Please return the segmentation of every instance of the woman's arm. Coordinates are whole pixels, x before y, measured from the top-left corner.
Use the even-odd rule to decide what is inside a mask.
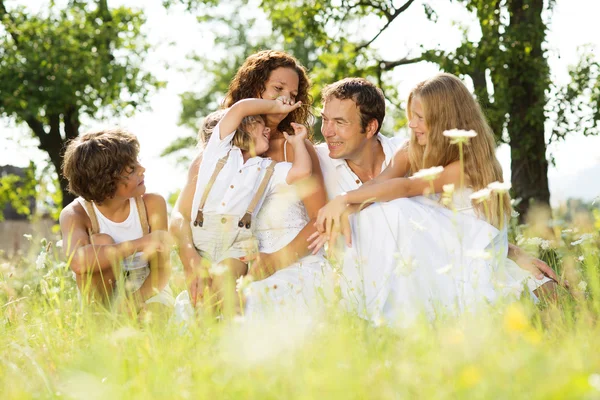
[[[252,265],[249,274],[257,278],[264,278],[269,276],[278,270],[287,267],[310,253],[307,244],[307,240],[315,231],[314,223],[316,219],[319,209],[325,205],[326,201],[326,195],[323,178],[317,154],[311,142],[306,139],[305,143],[312,161],[312,174],[311,178],[307,180],[306,186],[302,188],[301,193],[302,200],[310,220],[307,224],[288,245],[276,252],[272,253],[261,253],[258,258]]]
[[[188,288],[192,302],[195,306],[199,296],[201,298],[204,292],[204,288],[210,285],[210,281],[208,277],[207,267],[203,265],[203,260],[199,255],[193,243],[191,227],[191,212],[193,200],[195,193],[199,169],[202,159],[202,154],[199,154],[192,163],[189,169],[186,183],[179,196],[172,212],[168,230],[172,234],[178,245],[179,256],[183,265]]]

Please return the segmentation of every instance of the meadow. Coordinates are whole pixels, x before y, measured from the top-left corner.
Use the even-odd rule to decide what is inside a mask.
[[[96,305],[82,306],[68,265],[60,256],[56,241],[32,237],[30,251],[0,258],[0,350],[0,399],[60,398],[87,399],[306,398],[399,398],[448,399],[463,398],[486,399],[524,398],[531,399],[600,399],[600,253],[599,249],[600,211],[577,217],[551,220],[551,229],[537,229],[535,223],[514,228],[514,239],[523,247],[546,260],[570,286],[560,288],[557,297],[534,304],[529,298],[503,303],[456,318],[447,317],[431,322],[424,319],[403,327],[368,322],[343,311],[334,301],[323,316],[307,320],[278,319],[253,322],[240,317],[225,322],[202,316],[186,326],[166,316],[146,313],[140,319]],[[185,288],[180,261],[173,253],[174,270],[171,285],[176,294]]]

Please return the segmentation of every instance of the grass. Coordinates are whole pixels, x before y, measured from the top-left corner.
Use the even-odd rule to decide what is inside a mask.
[[[554,225],[554,240],[531,238],[531,225],[517,237],[522,246],[539,251],[571,283],[571,291],[560,290],[556,303],[533,304],[529,299],[494,306],[476,313],[429,322],[422,319],[409,327],[376,326],[341,311],[333,305],[323,317],[308,321],[275,320],[252,323],[236,320],[221,322],[200,320],[186,329],[150,313],[140,320],[114,313],[99,306],[82,307],[67,265],[53,258],[53,248],[44,243],[35,246],[33,254],[0,261],[0,305],[2,312],[0,323],[0,391],[2,399],[57,398],[110,399],[285,398],[450,398],[500,399],[509,398],[545,399],[600,398],[600,256],[597,233],[600,221],[597,214],[596,219],[576,226]],[[183,289],[181,266],[177,262],[172,283],[175,294]],[[49,248],[48,254],[39,259],[37,252]]]

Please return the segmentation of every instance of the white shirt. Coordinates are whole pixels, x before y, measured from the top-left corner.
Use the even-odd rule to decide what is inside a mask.
[[[323,175],[328,198],[331,199],[342,193],[357,189],[363,184],[356,174],[349,167],[345,159],[333,159],[329,157],[329,150],[326,142],[315,146],[319,159]],[[379,133],[377,137],[381,144],[384,152],[385,158],[381,168],[381,172],[387,167],[392,160],[396,150],[407,140],[401,137],[397,137],[389,138]]]
[[[218,175],[208,196],[203,210],[204,214],[244,215],[262,180],[267,168],[271,162],[270,158],[254,157],[249,159],[244,163],[241,149],[231,144],[235,131],[231,133],[221,140],[220,135],[220,124],[217,124],[203,153],[203,157],[200,167],[191,213],[191,221],[195,220],[203,193],[216,167],[218,160],[230,152],[226,163]],[[278,184],[285,184],[288,171],[292,168],[290,163],[278,163],[262,197],[254,211],[254,215],[258,212],[266,195],[272,191]]]

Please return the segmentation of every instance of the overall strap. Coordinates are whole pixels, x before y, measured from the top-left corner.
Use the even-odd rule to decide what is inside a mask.
[[[83,206],[85,210],[86,210],[91,222],[91,229],[88,230],[89,235],[91,236],[99,233],[99,225],[96,212],[95,211],[92,203],[84,199],[82,203]]]
[[[258,203],[262,197],[264,193],[272,175],[276,164],[276,161],[273,160],[269,165],[261,182],[257,191],[248,207],[246,212],[242,219],[239,221],[238,226],[241,228],[245,226],[249,230],[251,226],[252,215]]]
[[[135,202],[136,204],[139,217],[142,228],[143,235],[150,233],[150,228],[148,220],[147,212],[146,208],[145,203],[142,196],[139,196],[135,198]]]
[[[225,156],[218,160],[217,164],[205,188],[203,195],[202,195],[197,216],[194,222],[194,226],[198,226],[202,227],[203,221],[203,209],[205,205],[206,201],[214,183],[218,175],[223,168],[226,163],[230,153],[229,151]]]

